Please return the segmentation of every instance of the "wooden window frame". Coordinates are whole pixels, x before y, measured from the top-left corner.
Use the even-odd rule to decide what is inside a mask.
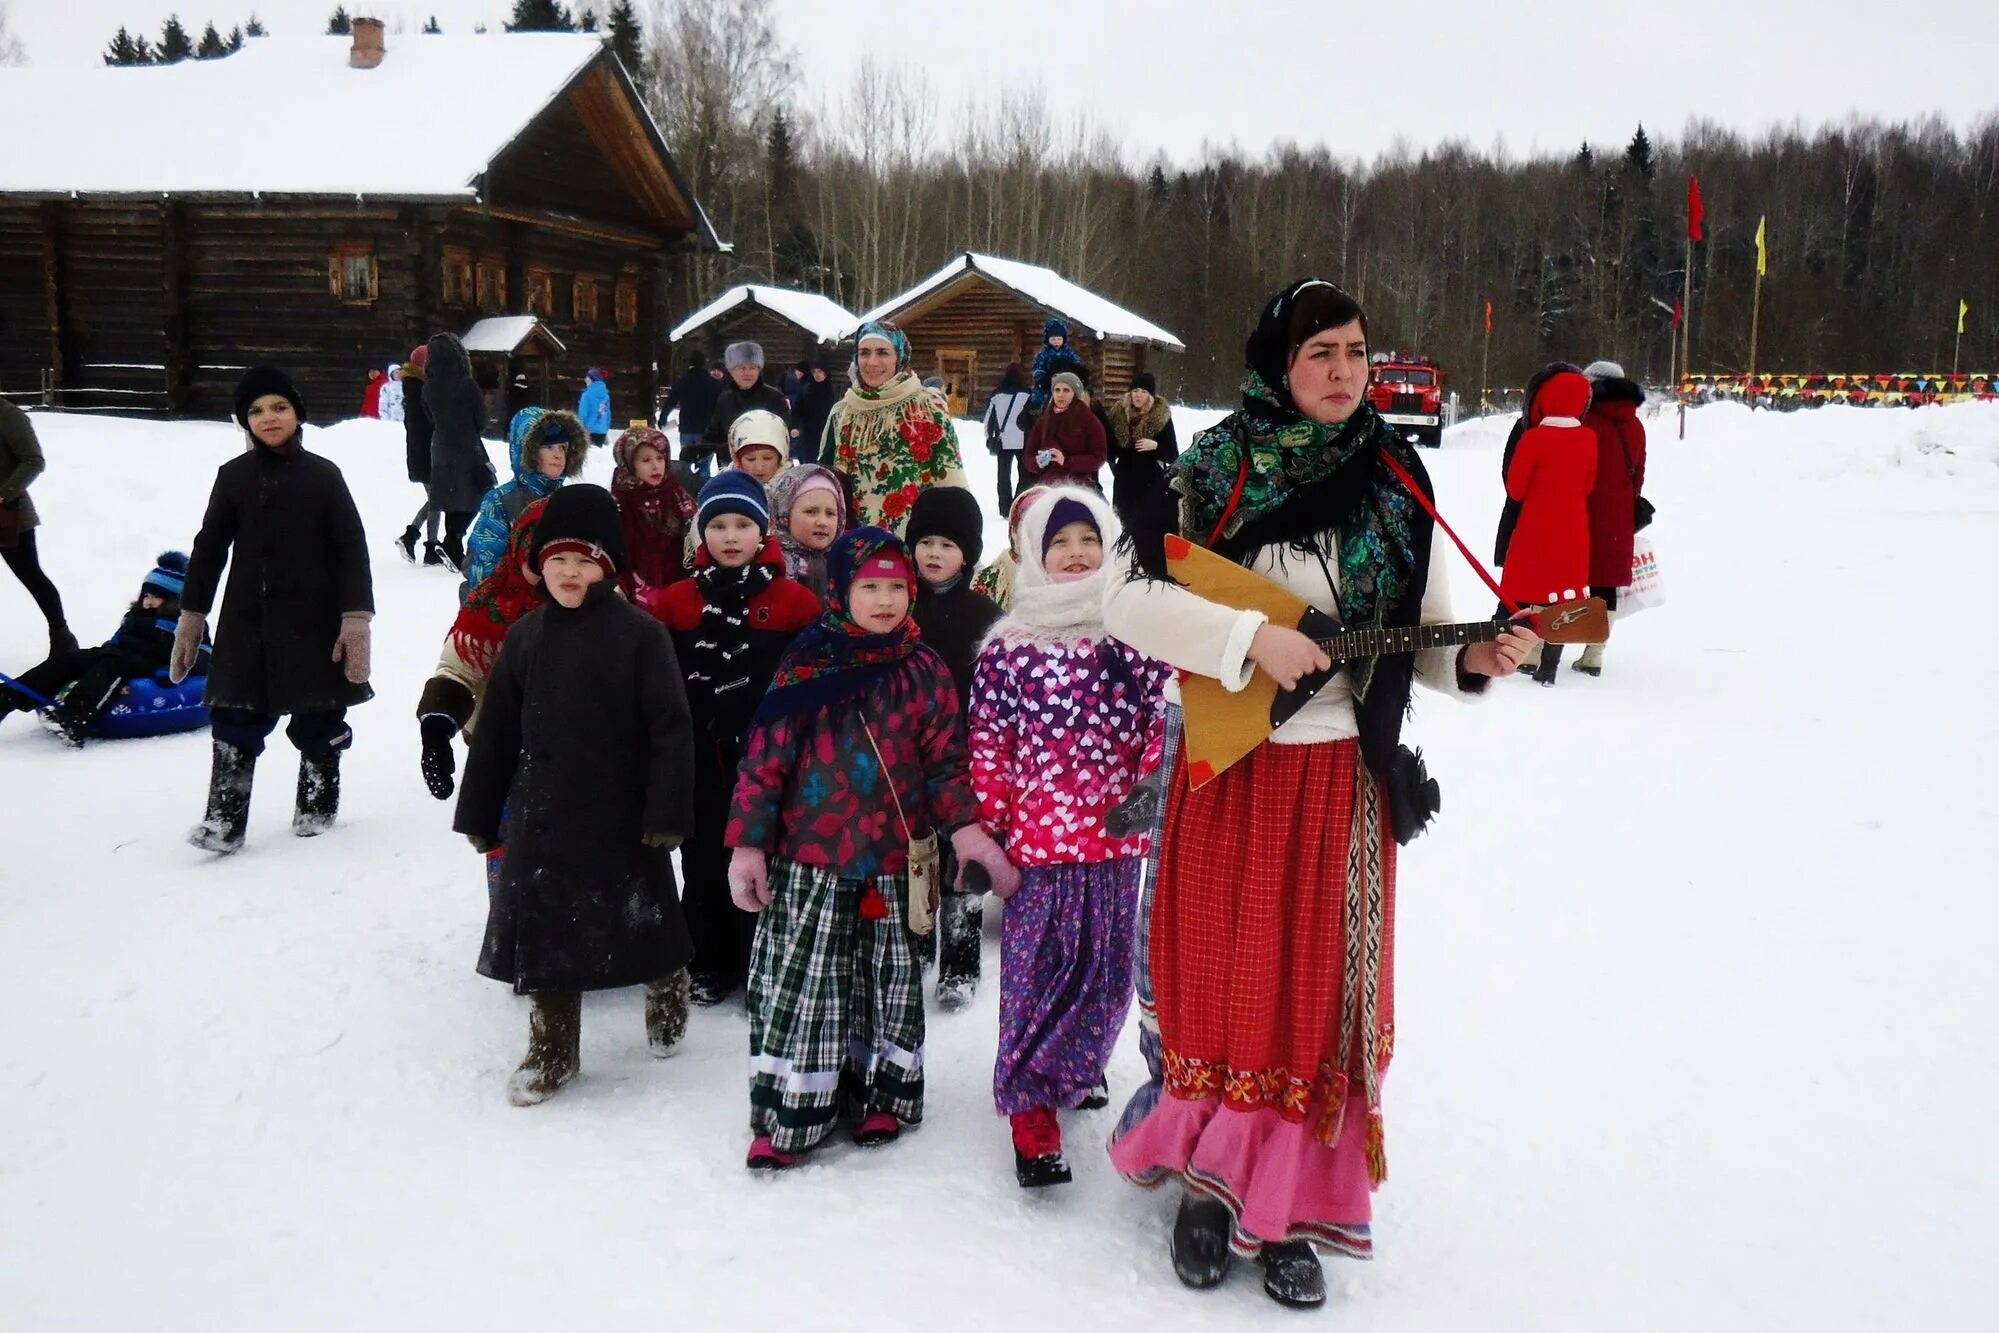
[[[572,286],[572,322],[579,327],[590,327],[598,324],[601,314],[599,295],[599,279],[591,275],[578,274],[574,279]]]
[[[475,303],[479,312],[493,314],[506,314],[508,295],[507,282],[507,265],[503,258],[481,255],[475,265],[476,278]]]
[[[440,295],[442,304],[449,307],[470,307],[476,303],[476,280],[473,254],[468,248],[447,245],[442,251],[441,264]]]
[[[380,298],[379,266],[373,242],[338,242],[329,253],[328,268],[330,294],[343,305],[358,306],[371,306]],[[365,264],[364,294],[355,294],[349,287],[349,264],[359,260]]]
[[[532,267],[526,270],[525,278],[526,292],[526,312],[546,321],[553,319],[553,274],[548,268]]]
[[[620,332],[632,332],[638,328],[638,282],[633,276],[622,276],[616,282],[614,296],[616,326]]]
[[[953,414],[960,417],[969,416],[978,387],[980,367],[980,357],[977,348],[956,347],[935,349],[935,374],[947,380],[947,391],[951,377],[946,361],[963,359],[966,374],[960,379]]]

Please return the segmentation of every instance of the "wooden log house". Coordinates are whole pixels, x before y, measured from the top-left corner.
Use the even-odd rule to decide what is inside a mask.
[[[676,348],[675,369],[684,369],[689,349],[700,351],[711,365],[717,363],[730,343],[747,340],[759,343],[766,353],[765,380],[778,385],[786,372],[801,361],[823,361],[836,385],[846,385],[849,359],[839,348],[859,322],[853,314],[823,295],[761,285],[744,285],[730,288],[677,325],[669,335]]]
[[[1041,346],[1044,321],[1052,315],[1068,324],[1071,344],[1090,371],[1092,388],[1104,399],[1124,393],[1155,351],[1185,351],[1184,345],[1176,336],[1046,268],[967,251],[924,281],[860,316],[857,323],[886,318],[899,324],[911,341],[914,370],[921,376],[939,375],[945,379],[954,417],[977,416],[998,384],[1007,363],[1018,360],[1028,370]]]
[[[349,37],[257,38],[228,58],[89,72],[0,71],[0,122],[43,127],[11,138],[0,160],[0,391],[17,400],[96,410],[136,408],[192,415],[225,415],[242,368],[265,361],[290,369],[320,421],[357,414],[367,375],[438,331],[463,333],[484,316],[535,315],[563,348],[548,361],[554,401],[573,399],[589,366],[608,369],[620,418],[652,401],[668,312],[687,305],[684,254],[720,245],[626,73],[601,37],[565,34],[411,35],[386,50],[380,22],[357,19]]]

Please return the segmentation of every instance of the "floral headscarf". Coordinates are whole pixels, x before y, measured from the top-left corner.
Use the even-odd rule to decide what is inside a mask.
[[[862,570],[882,556],[900,563],[914,593],[914,564],[901,538],[878,527],[861,527],[841,535],[828,553],[828,590],[825,609],[818,621],[800,633],[785,655],[755,717],[757,724],[806,712],[834,711],[854,706],[868,689],[903,665],[922,645],[913,614],[888,633],[872,634],[854,620],[849,607],[851,587]]]

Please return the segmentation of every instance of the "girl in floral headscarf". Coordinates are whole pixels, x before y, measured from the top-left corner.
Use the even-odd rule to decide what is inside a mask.
[[[696,503],[672,472],[670,443],[664,433],[648,427],[625,432],[617,441],[611,490],[619,508],[627,559],[619,574],[619,585],[628,598],[636,602],[645,591],[667,587],[689,575],[687,548]]]
[[[893,323],[873,320],[859,328],[851,386],[828,419],[819,456],[854,481],[856,522],[899,532],[918,493],[934,485],[966,486],[954,427],[948,415],[936,405],[910,367],[910,346],[904,333]]]

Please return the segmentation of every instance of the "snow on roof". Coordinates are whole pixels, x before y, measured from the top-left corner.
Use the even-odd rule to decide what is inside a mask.
[[[1050,269],[967,251],[926,280],[859,317],[858,324],[892,314],[911,305],[965,273],[977,271],[1060,316],[1110,338],[1140,341],[1175,350],[1185,350],[1183,342],[1166,330],[1073,283]]]
[[[467,353],[491,353],[510,354],[522,345],[541,325],[537,317],[530,315],[483,318],[475,323],[461,339]],[[540,327],[540,333],[552,343],[559,352],[567,349],[546,327]]]
[[[227,57],[156,67],[0,71],[0,124],[42,129],[9,133],[0,161],[0,192],[252,193],[472,198],[475,179],[604,47],[601,36],[562,34],[392,35],[379,68],[351,69],[347,37],[262,37]]]
[[[760,285],[741,285],[730,289],[694,313],[671,331],[668,340],[676,342],[718,317],[747,302],[763,308],[805,329],[821,343],[837,343],[849,335],[859,322],[853,314],[828,298],[817,294]]]

